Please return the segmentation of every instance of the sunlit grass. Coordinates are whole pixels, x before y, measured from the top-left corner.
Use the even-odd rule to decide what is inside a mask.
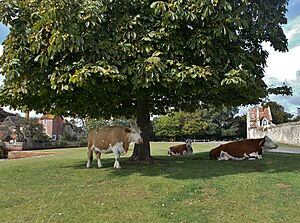
[[[279,143],[279,147],[290,148],[296,149],[300,149],[300,146],[287,144]]]
[[[91,169],[85,168],[86,160],[86,148],[51,150],[58,154],[52,156],[0,161],[1,177],[0,222],[110,222],[247,222],[300,222],[300,216],[297,208],[300,204],[300,155],[270,154],[265,154],[262,160],[250,161],[210,161],[207,152],[217,144],[194,143],[193,147],[195,155],[191,157],[167,157],[167,150],[172,143],[152,143],[152,154],[155,159],[154,164],[129,162],[128,158],[131,154],[132,148],[126,156],[121,159],[122,170],[113,170],[114,158],[110,155],[103,155],[103,168],[97,168],[95,160]]]

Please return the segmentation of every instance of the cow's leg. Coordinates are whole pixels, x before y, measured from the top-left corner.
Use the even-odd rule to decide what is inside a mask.
[[[101,150],[93,145],[92,148],[93,151],[95,152],[97,161],[98,168],[101,168],[102,167],[101,158]]]
[[[93,151],[92,147],[88,147],[87,160],[87,162],[86,167],[89,168],[91,167],[91,165],[93,158]]]
[[[101,168],[102,167],[101,158],[101,153],[97,152],[99,153],[96,153],[97,162],[98,166],[98,168]]]
[[[120,155],[117,151],[117,153],[114,152],[115,161],[114,164],[114,168],[119,169],[121,168],[119,161]]]
[[[261,154],[260,156],[258,152],[253,152],[249,154],[249,156],[248,160],[251,160],[262,159],[262,158]]]
[[[119,169],[121,168],[120,163],[118,159],[119,159],[119,156],[115,156],[115,159],[114,168]]]
[[[114,168],[119,169],[121,168],[119,161],[120,155],[120,151],[125,150],[122,148],[118,148],[121,146],[123,147],[123,144],[117,143],[112,147],[112,150],[115,158],[114,167]]]

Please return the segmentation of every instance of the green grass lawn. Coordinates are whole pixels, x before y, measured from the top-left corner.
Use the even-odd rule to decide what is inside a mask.
[[[288,144],[278,143],[279,147],[289,148],[296,149],[300,149],[300,146],[298,145],[292,145]]]
[[[81,223],[90,222],[149,222],[153,223],[168,222],[236,222],[240,223],[249,222],[279,222],[290,223],[300,222],[300,155],[272,154],[268,153],[264,155],[262,160],[250,161],[210,161],[207,152],[216,145],[200,143],[193,145],[195,155],[191,157],[167,157],[167,150],[171,143],[152,143],[152,154],[156,159],[155,164],[137,163],[130,163],[127,159],[131,154],[132,148],[126,156],[121,159],[122,170],[113,170],[114,160],[111,155],[103,155],[103,168],[97,168],[95,160],[91,169],[85,168],[86,162],[86,148],[52,150],[56,155],[13,160],[0,161],[0,184],[1,188],[0,211],[0,223],[27,222],[33,223],[48,222],[54,223],[63,222],[77,222]]]

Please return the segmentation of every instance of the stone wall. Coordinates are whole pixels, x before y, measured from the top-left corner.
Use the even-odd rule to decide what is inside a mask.
[[[266,135],[273,139],[275,141],[279,143],[289,144],[294,145],[300,145],[300,122],[290,122],[292,123],[287,123],[274,126],[266,128],[261,127],[248,129],[248,138],[260,138],[265,136]]]

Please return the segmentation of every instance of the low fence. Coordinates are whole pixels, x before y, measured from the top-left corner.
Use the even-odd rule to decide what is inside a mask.
[[[291,123],[287,123],[274,126],[266,128],[261,127],[259,128],[253,128],[248,130],[249,132],[249,138],[258,138],[263,137],[266,135],[273,139],[275,141],[279,143],[281,143],[293,145],[300,145],[300,122],[289,122]]]
[[[55,142],[45,143],[37,143],[31,144],[33,143],[28,144],[21,142],[12,143],[8,142],[2,142],[0,146],[3,150],[14,151],[31,150],[50,149],[63,148],[82,147],[87,145],[85,144],[81,144],[78,142],[69,142],[59,143]]]

